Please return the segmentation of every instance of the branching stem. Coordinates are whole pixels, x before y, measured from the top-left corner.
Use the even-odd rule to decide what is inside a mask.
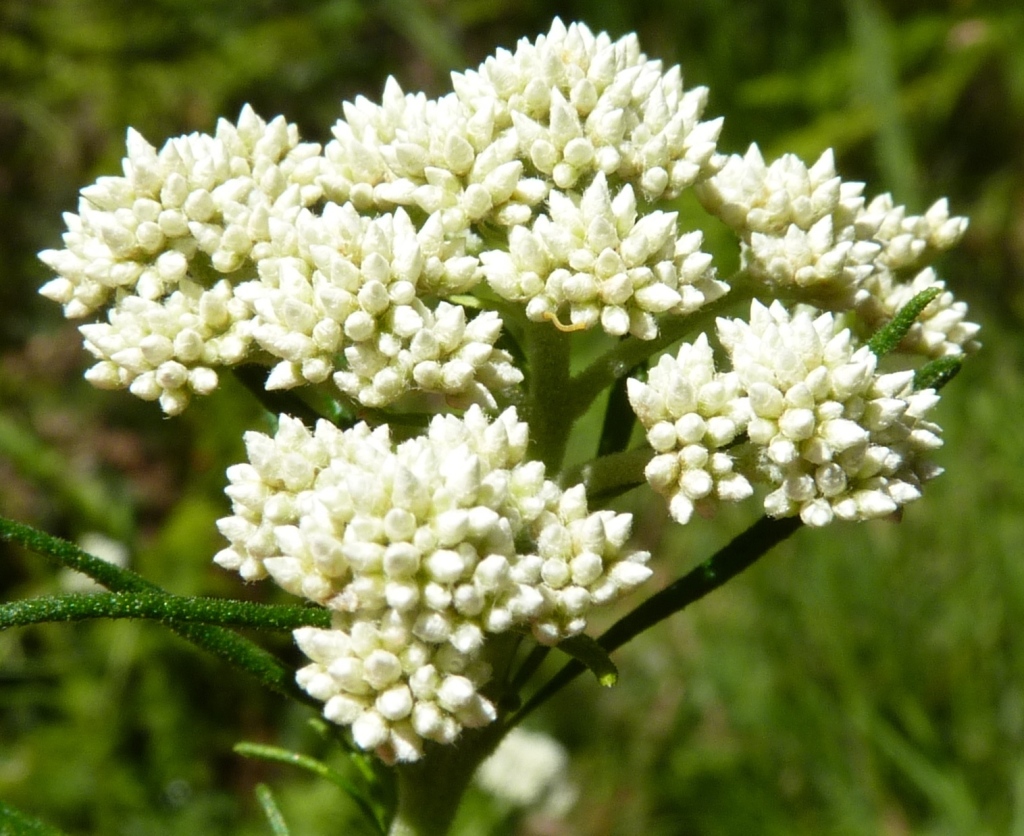
[[[647,600],[617,622],[597,640],[609,654],[635,637],[716,589],[741,572],[797,530],[802,524],[798,516],[776,520],[764,516],[714,555],[681,578]],[[564,666],[556,675],[537,691],[509,721],[509,728],[516,725],[586,669],[580,662],[574,661]]]

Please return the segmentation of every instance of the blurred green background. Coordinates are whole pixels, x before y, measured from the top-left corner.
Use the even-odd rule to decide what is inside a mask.
[[[984,349],[946,391],[939,413],[947,441],[938,458],[947,471],[902,521],[802,532],[743,576],[619,654],[621,685],[607,692],[581,679],[532,722],[568,746],[579,800],[565,818],[509,811],[476,790],[464,809],[461,832],[515,834],[1005,834],[1024,836],[1024,346],[1024,11],[1016,0],[802,2],[798,0],[503,2],[496,0],[257,0],[2,0],[0,21],[0,513],[74,540],[95,531],[128,543],[133,567],[174,592],[268,597],[270,588],[244,587],[209,562],[220,545],[213,522],[226,512],[223,467],[242,458],[241,431],[260,424],[257,407],[229,384],[172,421],[125,393],[97,393],[80,378],[87,363],[77,332],[34,290],[50,277],[34,253],[60,244],[61,211],[74,211],[77,190],[103,174],[117,174],[129,124],[158,146],[169,136],[213,129],[217,116],[235,117],[245,101],[266,118],[282,112],[313,141],[325,141],[344,101],[361,93],[376,100],[389,73],[409,91],[447,92],[447,72],[474,66],[495,49],[547,30],[554,13],[617,36],[636,30],[648,55],[682,65],[686,84],[711,87],[709,114],[727,117],[720,150],[739,153],[756,140],[769,157],[792,150],[810,161],[833,146],[841,174],[920,210],[942,195],[973,222],[963,244],[937,267],[983,327]],[[253,798],[256,782],[271,783],[295,835],[358,832],[347,800],[301,773],[242,759],[230,751],[236,740],[269,742],[323,755],[304,709],[293,709],[152,624],[117,622],[25,629],[0,634],[0,798],[76,834],[269,834]],[[657,574],[664,583],[726,541],[750,519],[748,512],[668,534]],[[57,592],[60,576],[40,559],[0,545],[0,599]],[[641,536],[655,542],[663,530],[664,513],[639,507]]]

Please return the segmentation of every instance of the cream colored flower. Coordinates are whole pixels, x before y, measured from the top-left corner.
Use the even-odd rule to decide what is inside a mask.
[[[576,22],[567,27],[556,17],[549,32],[532,42],[522,38],[514,52],[499,50],[476,70],[452,75],[456,94],[475,114],[485,114],[500,129],[512,124],[520,158],[560,190],[582,187],[599,172],[635,184],[649,200],[672,198],[715,169],[713,156],[722,120],[700,121],[707,99],[707,88],[699,87],[685,92],[678,66],[663,72],[661,61],[647,60],[634,33],[613,42],[606,33],[593,34],[585,25]]]
[[[787,516],[798,513],[807,525],[822,526],[836,518],[855,521],[886,516],[920,496],[921,484],[941,471],[926,456],[941,444],[938,428],[923,417],[939,400],[933,390],[913,391],[913,372],[877,373],[877,358],[867,346],[857,348],[850,333],[829,313],[813,316],[805,310],[791,315],[779,302],[766,307],[754,302],[749,321],[719,319],[717,331],[749,400],[751,416],[746,428],[747,439],[762,450],[760,469],[776,489],[765,498],[765,509],[771,516]]]
[[[129,129],[123,177],[104,177],[82,190],[78,215],[66,214],[65,250],[44,250],[39,257],[59,275],[40,289],[41,294],[62,304],[68,318],[84,317],[112,300],[131,292],[151,302],[163,299],[185,279],[204,283],[208,277],[232,274],[251,259],[254,246],[269,239],[272,218],[292,219],[300,207],[311,205],[322,196],[316,181],[322,162],[318,145],[299,143],[297,128],[279,117],[267,124],[245,105],[236,126],[221,119],[214,137],[196,133],[170,140],[158,151],[134,130]]]
[[[527,428],[510,409],[491,421],[475,406],[462,417],[436,416],[425,433],[393,446],[387,426],[373,431],[363,423],[344,431],[323,420],[312,431],[285,415],[274,437],[252,432],[245,436],[250,461],[228,470],[234,513],[217,524],[230,543],[214,560],[250,580],[270,576],[282,588],[334,611],[335,629],[297,631],[296,639],[315,664],[300,671],[299,683],[325,704],[325,716],[351,728],[357,744],[391,759],[410,760],[419,757],[421,737],[450,743],[463,727],[493,721],[494,707],[475,692],[490,676],[479,660],[489,635],[527,629],[540,641],[552,644],[584,630],[591,610],[616,599],[650,577],[647,552],[628,549],[631,515],[604,511],[589,513],[582,485],[564,491],[544,477],[544,465],[526,460]]]
[[[600,172],[582,195],[552,191],[547,214],[539,216],[531,228],[517,227],[510,233],[508,250],[485,251],[481,256],[484,274],[492,289],[507,299],[526,302],[526,315],[534,321],[554,320],[563,328],[590,328],[600,323],[607,333],[619,336],[629,333],[647,340],[657,336],[656,314],[669,313],[684,315],[721,296],[727,287],[716,279],[710,256],[699,249],[703,236],[698,232],[677,236],[677,213],[653,212],[638,216],[636,199],[629,184],[612,196],[604,174]]]
[[[727,448],[744,433],[750,415],[749,404],[735,372],[720,373],[715,370],[712,352],[706,336],[701,334],[693,344],[683,344],[675,357],[664,354],[650,371],[646,384],[634,379],[628,379],[628,392],[631,405],[647,432],[647,440],[656,453],[644,472],[654,490],[668,498],[670,514],[680,524],[688,523],[695,508],[712,511],[714,500],[739,501],[750,496],[754,490],[745,475],[735,471],[733,458]]]

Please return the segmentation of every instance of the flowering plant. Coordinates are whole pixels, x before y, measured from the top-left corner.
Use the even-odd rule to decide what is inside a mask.
[[[173,416],[216,389],[225,371],[238,375],[272,412],[271,431],[246,433],[247,461],[227,469],[232,512],[217,524],[228,544],[213,559],[248,582],[267,579],[309,603],[292,606],[178,597],[41,533],[5,521],[2,534],[88,574],[112,592],[9,603],[1,625],[98,616],[156,618],[286,695],[316,705],[363,768],[367,787],[348,787],[377,831],[398,834],[444,833],[475,768],[526,715],[583,669],[614,683],[610,651],[728,580],[799,527],[897,516],[939,470],[929,457],[942,440],[929,414],[979,330],[928,264],[967,228],[941,200],[920,217],[837,176],[829,151],[810,167],[790,154],[768,165],[755,144],[742,156],[717,151],[722,119],[703,119],[708,90],[684,88],[680,69],[646,58],[633,35],[618,40],[555,20],[549,33],[453,77],[453,92],[435,101],[387,82],[382,102],[348,102],[327,146],[303,143],[282,116],[266,123],[249,106],[213,134],[173,138],[158,150],[130,130],[123,177],[104,177],[83,190],[61,248],[40,253],[56,276],[40,290],[71,318],[106,316],[79,329],[96,362],[85,375],[98,388],[127,390]],[[652,576],[652,554],[631,543],[632,516],[606,507],[620,494],[645,484],[664,497],[676,524],[713,516],[720,503],[759,501],[766,516],[716,555],[627,614],[598,640],[585,633],[593,611],[626,596]],[[726,277],[679,209],[686,195],[736,235],[740,268]],[[291,631],[305,659],[297,671],[233,632],[239,625]],[[602,431],[582,462],[570,457],[570,434],[585,416],[596,416]],[[550,647],[573,656],[563,671],[522,699]]]

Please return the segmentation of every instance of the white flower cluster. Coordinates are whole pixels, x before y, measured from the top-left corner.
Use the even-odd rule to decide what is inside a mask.
[[[393,446],[387,426],[372,430],[363,423],[345,432],[322,420],[312,432],[285,415],[274,438],[251,431],[245,436],[250,462],[229,468],[234,515],[221,520],[218,527],[231,543],[214,560],[250,580],[270,575],[283,588],[333,610],[335,629],[298,631],[296,640],[314,662],[299,672],[300,685],[325,703],[325,716],[351,727],[357,743],[390,759],[411,760],[420,756],[422,739],[451,742],[461,729],[494,720],[494,706],[476,690],[490,677],[482,656],[487,635],[523,628],[548,645],[584,630],[590,609],[619,597],[649,577],[648,552],[628,550],[631,515],[604,511],[589,513],[583,486],[562,490],[545,478],[542,463],[524,460],[528,429],[510,408],[491,423],[477,406],[461,417],[436,416],[425,434]]]
[[[194,134],[170,140],[158,151],[137,132],[129,128],[123,177],[103,177],[80,193],[79,214],[64,216],[69,228],[64,237],[65,250],[45,250],[39,257],[60,276],[43,286],[40,293],[64,305],[66,316],[79,319],[114,299],[132,292],[148,300],[160,299],[186,279],[200,252],[216,274],[231,274],[249,258],[255,243],[269,240],[272,219],[288,222],[301,206],[313,205],[322,194],[316,182],[323,169],[319,145],[299,143],[297,128],[280,117],[267,124],[248,105],[242,110],[237,126],[220,119],[215,136]]]
[[[316,203],[323,193],[317,181],[324,167],[319,145],[299,143],[297,129],[280,117],[267,124],[246,105],[236,125],[220,119],[215,136],[193,134],[168,141],[158,152],[135,131],[129,130],[123,177],[104,177],[82,191],[78,215],[66,214],[65,249],[42,251],[40,258],[60,275],[39,290],[45,296],[62,304],[67,317],[81,318],[112,302],[107,322],[82,326],[86,348],[99,360],[86,377],[101,388],[128,388],[142,399],[158,400],[169,415],[182,411],[193,393],[206,394],[218,385],[214,366],[237,363],[250,350],[249,308],[235,299],[229,275],[251,276],[254,264],[267,248],[274,226],[292,223],[301,208]]]
[[[414,392],[436,395],[459,407],[475,401],[496,408],[496,396],[523,380],[507,352],[495,347],[504,325],[497,313],[472,314],[459,298],[484,281],[504,299],[524,304],[528,318],[574,329],[600,325],[612,335],[656,336],[655,314],[688,313],[725,293],[696,232],[677,233],[677,214],[655,211],[638,218],[636,190],[647,200],[670,198],[717,170],[715,147],[722,120],[700,121],[708,90],[684,90],[679,67],[667,71],[640,52],[635,34],[616,41],[555,19],[549,34],[489,58],[478,70],[453,75],[454,92],[436,100],[405,92],[389,78],[380,105],[361,97],[346,105],[326,147],[299,143],[296,127],[279,117],[266,124],[246,105],[236,126],[221,120],[213,137],[197,134],[170,140],[159,152],[130,130],[123,177],[106,177],[82,191],[78,215],[68,215],[64,249],[43,251],[42,260],[59,274],[40,291],[63,305],[67,316],[82,317],[109,305],[108,321],[82,327],[87,347],[98,361],[87,377],[100,387],[126,389],[174,414],[218,385],[216,368],[250,361],[270,366],[268,389],[334,382],[342,394],[365,407],[386,407]]]
[[[64,248],[40,254],[58,275],[40,290],[74,318],[106,311],[106,321],[80,326],[95,363],[85,376],[100,388],[124,388],[174,414],[217,387],[219,366],[263,365],[268,390],[323,385],[346,406],[414,415],[458,408],[464,416],[436,415],[424,433],[395,444],[387,426],[307,426],[283,414],[275,435],[246,434],[248,462],[228,469],[233,513],[217,524],[229,543],[214,559],[247,580],[266,578],[332,612],[332,629],[301,628],[294,637],[309,661],[297,681],[360,746],[392,762],[417,760],[427,740],[451,744],[463,730],[495,721],[490,662],[500,634],[516,630],[550,646],[585,629],[591,609],[615,599],[647,579],[649,553],[628,548],[631,515],[589,510],[583,485],[561,489],[527,453],[527,426],[498,404],[521,402],[556,419],[561,392],[513,391],[525,380],[513,357],[533,355],[527,319],[565,332],[600,327],[611,336],[654,340],[665,321],[689,316],[727,293],[697,230],[679,230],[679,213],[653,205],[689,190],[740,237],[743,278],[769,294],[816,309],[753,302],[749,321],[718,319],[718,334],[732,367],[719,372],[706,335],[659,359],[644,382],[628,380],[628,397],[654,451],[645,475],[681,524],[769,484],[764,510],[814,525],[887,516],[919,496],[921,483],[938,473],[926,455],[942,443],[926,415],[938,398],[932,390],[914,391],[912,372],[878,373],[876,356],[844,326],[875,331],[928,287],[941,290],[906,333],[900,349],[933,358],[972,350],[978,329],[927,263],[962,237],[967,225],[941,201],[914,217],[885,194],[867,203],[862,184],[841,181],[829,151],[810,167],[791,154],[767,165],[755,144],[742,156],[716,153],[721,119],[702,121],[708,90],[684,90],[680,69],[646,58],[633,34],[618,40],[555,19],[549,32],[453,77],[453,92],[434,100],[387,81],[380,105],[361,97],[346,105],[326,147],[301,142],[283,116],[266,123],[246,105],[236,125],[220,120],[214,136],[195,134],[170,140],[159,151],[129,130],[123,177],[105,177],[82,191],[78,214],[68,214]],[[537,444],[554,460],[558,446],[550,431]],[[575,378],[569,395],[588,396]]]
[[[481,764],[474,778],[476,783],[497,799],[515,807],[538,809],[549,815],[560,817],[567,813],[578,795],[578,790],[569,776],[569,754],[553,737],[518,726],[511,730],[491,756]]]
[[[914,295],[929,286],[944,287],[931,269],[921,269],[934,255],[957,244],[967,228],[966,218],[949,216],[948,202],[940,199],[923,216],[911,216],[886,193],[867,203],[863,197],[864,183],[843,181],[836,174],[832,152],[827,150],[810,168],[794,155],[786,155],[767,166],[756,144],[743,156],[734,155],[724,160],[720,171],[697,185],[696,191],[704,206],[738,233],[743,243],[743,265],[751,277],[785,291],[798,291],[809,301],[842,308],[854,308],[872,329],[881,325]],[[972,351],[978,326],[964,321],[966,306],[945,293],[924,311],[919,323],[902,346],[904,350],[934,356]],[[920,270],[910,282],[901,275]]]
[[[699,250],[703,235],[698,231],[679,237],[676,232],[677,214],[656,211],[637,219],[637,206],[632,187],[626,184],[612,199],[604,173],[600,171],[582,195],[570,196],[553,190],[549,199],[549,214],[538,216],[531,229],[516,227],[510,233],[508,251],[494,250],[482,253],[483,270],[491,287],[508,300],[527,301],[526,315],[533,320],[551,319],[564,330],[589,328],[599,323],[611,335],[632,334],[642,339],[652,339],[658,334],[655,313],[688,314],[725,293],[728,287],[716,279],[710,256]],[[570,325],[559,324],[558,313],[567,307]]]
[[[193,394],[209,394],[219,383],[215,366],[238,364],[246,355],[251,345],[250,312],[244,302],[236,296],[228,280],[221,280],[208,290],[193,282],[183,281],[165,300],[155,301],[134,295],[125,296],[108,314],[108,323],[96,323],[80,326],[86,349],[99,360],[86,373],[85,378],[100,389],[127,389],[144,400],[158,400],[165,414],[178,414],[187,406]]]
[[[360,215],[351,204],[328,204],[319,216],[303,210],[280,248],[295,253],[267,258],[259,263],[260,280],[241,284],[236,293],[255,310],[252,331],[255,341],[279,361],[267,379],[267,389],[283,389],[332,378],[339,389],[354,400],[371,407],[387,406],[413,388],[495,405],[491,391],[501,391],[523,380],[506,352],[493,348],[503,325],[495,312],[484,312],[468,321],[465,308],[440,300],[432,310],[422,300],[434,293],[456,293],[476,283],[479,261],[465,253],[464,240],[446,237],[436,214],[417,230],[404,209],[372,218]],[[345,357],[346,368],[335,372],[337,354]]]
[[[648,200],[671,199],[714,169],[713,157],[722,121],[699,122],[709,94],[704,86],[684,92],[679,66],[664,71],[660,61],[646,59],[634,33],[614,42],[604,32],[595,36],[582,23],[565,26],[556,18],[549,33],[533,42],[523,38],[514,52],[500,50],[477,70],[452,76],[457,96],[477,113],[493,113],[496,125],[506,127],[511,121],[520,157],[559,189],[567,190],[601,172],[638,185]]]
[[[644,472],[653,489],[668,498],[670,513],[675,520],[684,524],[689,521],[696,507],[710,513],[715,498],[726,501],[739,501],[750,496],[754,490],[747,478],[734,470],[733,458],[726,450],[744,430],[749,419],[749,410],[737,373],[716,373],[712,352],[706,336],[702,333],[692,345],[683,344],[676,357],[662,354],[657,365],[650,370],[647,383],[631,378],[627,380],[628,394],[633,409],[647,431],[647,439],[656,454]]]
[[[388,78],[380,106],[362,97],[343,105],[345,118],[333,127],[334,140],[324,148],[330,168],[322,183],[333,201],[350,202],[361,211],[390,211],[401,205],[439,218],[446,232],[459,237],[480,221],[510,226],[527,221],[546,196],[549,186],[544,179],[525,176],[514,134],[496,122],[494,106],[474,113],[454,92],[434,101],[421,94],[405,94],[395,79]]]
[[[608,333],[652,338],[658,332],[652,313],[687,313],[723,294],[726,286],[715,279],[709,256],[699,251],[701,233],[676,234],[676,213],[654,212],[638,220],[633,184],[650,200],[672,197],[715,170],[712,159],[722,120],[699,122],[707,97],[706,87],[684,92],[678,67],[663,73],[660,62],[645,59],[633,34],[613,43],[606,34],[593,35],[584,25],[555,22],[550,32],[533,43],[523,39],[514,53],[501,50],[478,70],[452,76],[456,92],[436,101],[405,93],[389,79],[382,106],[360,99],[348,106],[325,153],[335,168],[323,181],[331,199],[347,200],[362,210],[388,211],[399,205],[416,208],[436,218],[448,234],[461,235],[483,222],[509,230],[507,245],[481,249],[482,277],[503,298],[526,303],[529,319],[555,321],[564,309],[572,329],[602,325]],[[612,198],[607,178],[626,183]]]
[[[628,394],[656,452],[646,474],[656,489],[671,496],[670,508],[675,519],[686,523],[695,504],[714,495],[726,501],[749,497],[753,480],[766,481],[775,488],[765,499],[765,512],[775,517],[799,514],[806,525],[823,526],[835,519],[862,520],[886,516],[920,496],[920,484],[941,471],[924,457],[940,445],[939,428],[924,418],[939,399],[933,390],[913,391],[913,371],[877,374],[877,358],[867,346],[856,347],[851,334],[830,314],[790,313],[777,301],[768,308],[754,301],[749,322],[738,319],[718,319],[718,335],[731,360],[732,372],[717,373],[705,337],[682,347],[676,358],[663,356],[646,384],[631,380]],[[734,443],[752,445],[758,455],[736,457],[719,449]],[[742,473],[733,470],[741,462]]]

